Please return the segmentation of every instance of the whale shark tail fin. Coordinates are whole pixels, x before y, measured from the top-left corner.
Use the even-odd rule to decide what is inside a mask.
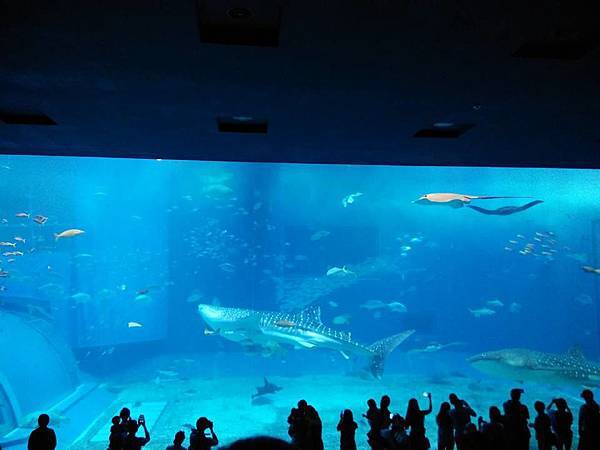
[[[403,342],[415,332],[415,330],[408,330],[377,341],[369,346],[369,350],[373,351],[370,358],[368,367],[373,376],[378,379],[382,377],[387,356],[399,345]]]

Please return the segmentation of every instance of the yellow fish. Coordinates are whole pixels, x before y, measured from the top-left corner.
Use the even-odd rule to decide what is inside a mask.
[[[85,231],[78,229],[69,229],[54,235],[55,236],[55,240],[57,240],[61,238],[70,238],[75,236],[80,235],[85,233]]]

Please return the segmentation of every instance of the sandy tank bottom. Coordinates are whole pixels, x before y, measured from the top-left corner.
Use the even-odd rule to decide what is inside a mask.
[[[504,381],[470,378],[460,374],[448,377],[427,377],[389,373],[380,381],[333,375],[321,375],[290,377],[273,377],[268,380],[282,387],[281,391],[264,397],[253,404],[251,397],[255,387],[263,383],[260,377],[222,377],[216,378],[184,377],[166,372],[152,379],[145,374],[139,372],[138,382],[130,383],[107,382],[99,387],[117,393],[117,400],[99,416],[91,419],[89,427],[70,448],[76,450],[105,450],[108,442],[110,419],[124,406],[130,407],[134,418],[145,414],[152,440],[145,448],[149,450],[163,449],[172,442],[174,433],[179,430],[186,431],[186,442],[191,426],[200,415],[212,419],[221,445],[225,445],[239,438],[262,434],[274,436],[288,440],[286,420],[292,406],[302,397],[317,408],[323,423],[323,439],[326,450],[339,448],[339,437],[336,427],[340,412],[344,408],[352,409],[359,427],[356,433],[358,449],[369,449],[366,441],[367,423],[361,416],[366,410],[366,400],[372,398],[379,399],[384,393],[392,397],[391,411],[405,415],[408,398],[417,397],[423,409],[427,404],[422,392],[429,391],[433,393],[434,411],[427,418],[426,425],[432,448],[436,448],[436,434],[435,415],[442,401],[447,401],[449,393],[454,392],[466,399],[479,415],[487,419],[489,406],[502,404],[514,384]],[[558,395],[566,397],[575,415],[581,403],[576,397],[577,388],[562,393],[550,386],[525,383],[525,401],[533,414],[533,402],[538,399],[547,402]],[[56,428],[60,439],[60,423]],[[532,449],[536,442],[532,439]]]

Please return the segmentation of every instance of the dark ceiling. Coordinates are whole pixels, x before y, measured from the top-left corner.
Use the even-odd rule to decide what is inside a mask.
[[[598,15],[583,1],[463,0],[205,0],[0,0],[0,153],[15,154],[81,155],[249,161],[333,162],[379,164],[600,167],[600,52],[597,47]],[[248,39],[266,30],[273,46],[213,44],[205,40]],[[217,118],[252,117],[228,128],[218,127]],[[244,17],[230,18],[232,7]]]

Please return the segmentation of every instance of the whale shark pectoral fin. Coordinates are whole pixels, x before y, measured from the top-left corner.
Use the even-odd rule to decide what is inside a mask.
[[[309,342],[301,340],[298,340],[297,343],[301,346],[305,348],[314,348],[315,346],[316,345]]]
[[[344,359],[348,360],[350,359],[349,355],[344,352],[345,351],[340,351],[340,353]]]

